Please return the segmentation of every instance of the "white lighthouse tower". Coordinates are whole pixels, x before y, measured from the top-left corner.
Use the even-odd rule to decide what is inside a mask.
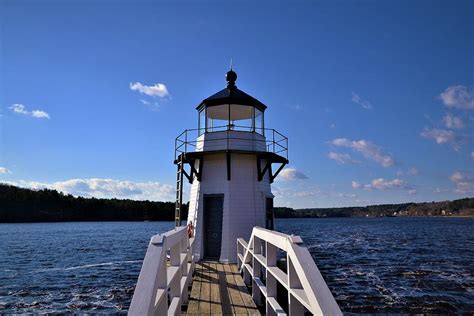
[[[220,314],[260,314],[264,308],[266,315],[343,315],[308,250],[299,236],[289,235],[273,230],[273,196],[271,190],[271,183],[288,162],[288,139],[273,129],[265,128],[265,105],[236,87],[237,74],[231,69],[226,75],[227,87],[202,101],[198,106],[198,128],[183,131],[175,140],[175,163],[177,167],[176,214],[176,229],[152,236],[145,256],[129,310],[129,315],[140,315]],[[188,221],[194,224],[194,238],[189,234],[191,226],[181,226],[183,183],[185,177],[191,184]]]
[[[236,262],[236,239],[241,237],[248,240],[255,225],[273,230],[273,195],[271,191],[271,183],[288,162],[288,141],[286,137],[272,129],[265,128],[265,111],[267,107],[261,102],[237,88],[235,84],[238,75],[232,70],[226,73],[227,87],[202,101],[197,107],[198,115],[198,128],[186,130],[176,138],[175,155],[175,163],[178,167],[177,180],[176,213],[176,225],[181,226],[181,213],[183,178],[186,177],[191,184],[188,216],[187,221],[192,222],[195,228],[195,241],[194,252],[195,260],[211,258],[224,262]]]

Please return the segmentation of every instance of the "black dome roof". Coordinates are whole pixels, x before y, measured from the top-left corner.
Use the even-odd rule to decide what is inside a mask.
[[[253,106],[264,112],[267,107],[263,103],[239,89],[235,85],[235,81],[237,78],[237,74],[232,70],[226,73],[226,78],[228,82],[228,86],[224,89],[205,99],[195,108],[199,110],[205,106],[213,106],[225,104],[236,104]]]

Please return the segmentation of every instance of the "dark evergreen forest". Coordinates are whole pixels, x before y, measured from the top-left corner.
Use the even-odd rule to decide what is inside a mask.
[[[174,202],[138,201],[134,200],[86,198],[69,195],[51,189],[34,190],[22,188],[5,184],[0,184],[0,222],[45,222],[80,221],[174,221]],[[465,198],[453,201],[376,205],[360,207],[325,208],[296,209],[281,207],[276,207],[274,213],[276,218],[308,218],[331,217],[365,217],[396,216],[474,216],[474,198]],[[183,205],[182,218],[187,219],[187,205]]]

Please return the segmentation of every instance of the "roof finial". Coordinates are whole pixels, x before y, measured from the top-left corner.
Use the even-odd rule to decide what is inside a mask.
[[[233,70],[232,68],[233,60],[231,57],[230,64],[230,70],[226,73],[227,87],[230,88],[235,87],[235,82],[237,78],[237,75]]]

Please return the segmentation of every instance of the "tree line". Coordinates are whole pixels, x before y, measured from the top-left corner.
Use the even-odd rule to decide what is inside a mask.
[[[77,197],[50,189],[33,190],[0,183],[0,222],[45,222],[78,221],[174,221],[175,204],[171,202],[139,201],[126,199],[105,199]],[[436,202],[375,205],[361,207],[319,208],[296,209],[284,207],[275,207],[274,212],[275,218],[313,218],[336,217],[366,217],[395,216],[474,216],[474,198],[464,198],[459,200]],[[182,216],[184,223],[187,216],[188,204],[183,205]]]
[[[104,199],[77,197],[50,189],[32,190],[4,184],[0,184],[0,222],[49,222],[72,221],[174,221],[175,204],[171,202],[137,201],[126,199]],[[187,205],[183,206],[182,218],[187,218]]]
[[[275,208],[274,213],[276,218],[311,218],[334,217],[390,217],[394,216],[398,217],[411,216],[474,216],[474,198],[466,198],[451,201],[412,203],[374,205],[359,207],[323,208],[294,209],[285,207]]]

